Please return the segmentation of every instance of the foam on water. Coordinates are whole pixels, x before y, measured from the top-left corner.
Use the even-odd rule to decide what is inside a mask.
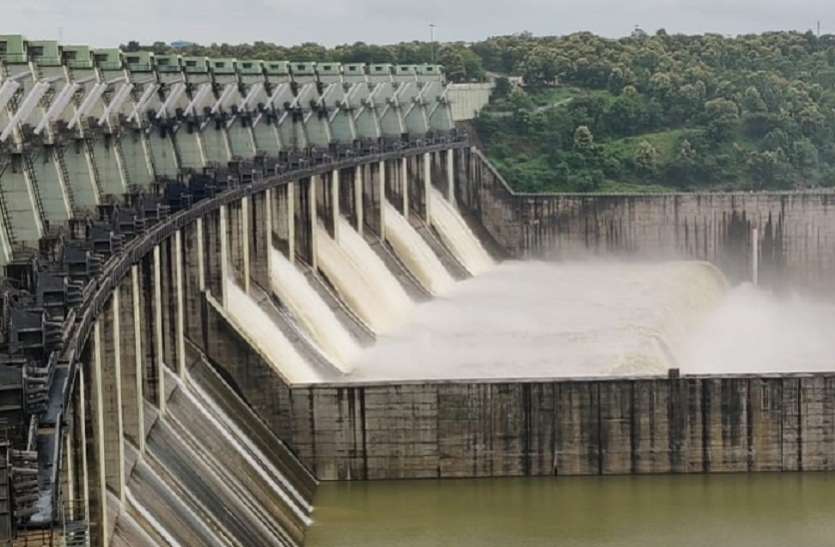
[[[431,248],[403,215],[387,201],[384,200],[386,237],[397,255],[411,272],[429,292],[436,296],[445,294],[453,287],[455,281]]]
[[[303,273],[279,251],[271,250],[271,268],[270,277],[272,290],[291,311],[317,343],[320,349],[335,366],[343,372],[349,372],[351,368],[350,364],[354,361],[362,349],[348,331],[340,322],[335,314],[328,306]]]
[[[689,373],[733,373],[814,372],[835,370],[835,360],[832,356],[832,342],[835,338],[835,306],[828,302],[817,301],[798,295],[777,296],[746,283],[733,289],[717,309],[707,317],[706,321],[688,337],[679,354],[683,371]]]
[[[321,381],[321,376],[299,353],[294,346],[268,315],[251,296],[244,291],[232,280],[225,280],[224,289],[228,294],[226,310],[238,327],[243,330],[249,340],[254,346],[279,373],[290,383],[307,383]]]
[[[345,302],[366,325],[378,334],[389,332],[401,325],[411,312],[415,305],[398,281],[375,252],[346,220],[339,218],[340,243],[335,242],[321,225],[319,231],[318,258],[320,267]]]
[[[419,306],[410,323],[365,351],[348,380],[523,378],[644,374],[661,374],[676,364],[673,356],[684,339],[721,301],[726,291],[726,280],[716,268],[701,262],[681,262],[656,264],[505,262],[484,275],[457,284],[447,297]]]
[[[431,222],[440,235],[443,241],[456,257],[473,276],[480,275],[494,268],[495,263],[458,211],[436,188],[430,187],[430,214]]]

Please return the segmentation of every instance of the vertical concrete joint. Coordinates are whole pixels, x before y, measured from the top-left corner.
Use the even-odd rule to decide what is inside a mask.
[[[241,199],[241,234],[243,262],[243,283],[245,292],[249,292],[250,288],[251,267],[250,260],[250,240],[252,233],[252,228],[249,216],[250,204],[251,197],[247,196]]]
[[[380,238],[382,241],[386,241],[385,214],[386,192],[386,161],[382,160],[379,164],[378,191],[379,199],[379,211],[380,233]]]
[[[406,157],[402,157],[400,163],[401,170],[400,172],[402,199],[402,210],[404,215],[408,221],[409,215],[409,191],[408,168],[408,161]]]
[[[363,197],[363,167],[359,165],[355,167],[354,178],[354,206],[356,219],[356,228],[359,234],[363,235],[364,220]]]
[[[220,258],[221,280],[221,288],[229,281],[228,235],[227,230],[227,205],[222,205],[219,210],[219,225],[218,236],[220,239]],[[222,289],[221,304],[226,307],[228,303],[228,295],[226,290]]]
[[[137,418],[137,423],[139,430],[137,433],[137,441],[140,454],[144,453],[145,443],[144,418],[144,400],[143,369],[142,334],[141,325],[140,304],[142,296],[140,292],[139,281],[139,266],[134,264],[131,268],[132,296],[134,336],[135,368],[135,399]]]
[[[316,193],[316,188],[319,178],[318,176],[314,176],[309,179],[308,190],[308,211],[310,226],[310,239],[311,265],[314,271],[317,271],[318,257],[318,227]]]
[[[270,279],[272,272],[272,261],[273,239],[273,223],[272,219],[273,197],[273,193],[271,189],[266,189],[264,193],[265,206],[266,242],[266,250],[267,254],[266,258],[267,266],[267,278]]]
[[[93,399],[93,422],[94,448],[96,455],[95,486],[96,508],[97,514],[94,519],[99,523],[96,531],[99,544],[103,546],[109,545],[108,530],[107,495],[105,463],[106,459],[104,425],[104,417],[103,374],[102,370],[103,366],[103,351],[101,329],[101,322],[97,321],[94,326],[92,395]]]
[[[429,226],[431,223],[430,207],[431,201],[431,154],[427,152],[423,154],[423,184],[425,221]]]
[[[197,249],[198,286],[201,293],[206,290],[205,275],[205,251],[204,242],[203,219],[202,217],[198,217],[196,221],[196,227],[197,235],[196,239]]]
[[[333,228],[334,238],[336,242],[340,241],[339,227],[340,205],[340,174],[338,168],[332,171],[331,182],[331,186],[330,190],[331,196],[331,208]]]
[[[157,403],[160,413],[164,413],[166,401],[165,392],[165,366],[163,362],[163,348],[162,307],[162,289],[161,266],[160,248],[158,244],[154,249],[154,329],[157,383]]]
[[[175,234],[175,256],[174,260],[176,284],[176,313],[175,324],[176,338],[177,372],[180,377],[185,377],[186,369],[184,325],[185,317],[184,292],[183,281],[184,277],[183,266],[182,235],[182,230],[178,230]]]
[[[454,205],[455,203],[455,186],[454,163],[454,153],[453,149],[446,150],[446,166],[447,188],[447,197],[449,202]]]
[[[295,260],[295,182],[290,182],[287,186],[287,222],[288,244],[288,259],[292,264]]]

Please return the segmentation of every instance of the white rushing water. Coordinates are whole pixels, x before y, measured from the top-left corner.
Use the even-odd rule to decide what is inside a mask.
[[[475,276],[483,274],[495,267],[495,263],[455,207],[436,188],[430,187],[430,216],[431,222],[440,235],[443,241],[456,257],[470,273]]]
[[[343,372],[350,372],[352,363],[361,351],[360,347],[303,273],[279,251],[271,250],[271,268],[270,277],[272,290],[302,324],[328,359]]]
[[[724,277],[713,266],[698,262],[681,262],[656,264],[505,262],[486,274],[460,283],[444,298],[419,306],[410,323],[365,351],[348,380],[465,379],[492,378],[537,378],[608,375],[661,374],[677,364],[673,357],[683,341],[720,303],[727,289]]]
[[[384,199],[386,239],[392,246],[395,252],[409,270],[428,291],[434,295],[443,295],[453,288],[455,281],[431,248],[403,215],[387,201]]]
[[[683,371],[690,373],[750,373],[835,371],[832,343],[835,338],[835,304],[797,295],[778,296],[746,284],[732,289],[725,300],[687,340],[679,353]]]
[[[414,308],[414,303],[394,276],[388,269],[382,260],[348,222],[340,217],[339,221],[340,244],[332,239],[322,225],[319,231],[318,258],[320,267],[345,302],[362,320],[366,325],[378,334],[389,332],[402,324]]]
[[[232,280],[226,280],[224,288],[228,296],[226,306],[226,310],[251,343],[284,378],[291,383],[307,383],[321,381],[321,377],[317,372],[298,352],[293,345],[265,311],[259,305],[253,298],[244,291]]]

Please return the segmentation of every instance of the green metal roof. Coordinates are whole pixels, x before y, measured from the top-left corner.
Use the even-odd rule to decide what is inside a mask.
[[[105,49],[96,49],[93,53],[95,63],[101,70],[121,70],[123,67],[123,55],[120,49],[114,48],[109,48]]]
[[[316,63],[316,72],[321,75],[338,75],[342,74],[342,66],[340,63],[332,62],[324,62],[322,63]]]
[[[259,60],[243,60],[237,62],[238,73],[243,74],[258,75],[263,74],[265,69],[263,61]]]
[[[83,45],[62,46],[62,57],[67,67],[75,69],[90,69],[94,68],[92,52],[89,46]]]
[[[27,50],[27,46],[25,38],[21,35],[0,35],[0,60],[6,63],[11,64],[28,63]]]
[[[290,63],[287,61],[268,61],[264,63],[265,72],[269,75],[289,75],[290,71],[289,67]]]
[[[203,74],[209,72],[209,59],[205,57],[188,56],[182,58],[182,65],[185,72],[195,74]]]
[[[236,74],[237,70],[237,60],[234,58],[213,58],[209,60],[209,66],[213,74]]]
[[[154,55],[154,64],[158,72],[180,72],[182,69],[183,58],[179,55]]]
[[[442,73],[442,68],[440,65],[428,64],[416,65],[417,74],[422,75],[434,75]]]
[[[129,71],[134,72],[151,72],[154,68],[154,55],[152,52],[144,51],[134,52],[124,53],[124,61]]]
[[[316,63],[312,62],[291,62],[290,67],[292,74],[297,75],[315,75]]]
[[[35,64],[42,67],[49,66],[62,66],[61,50],[57,41],[32,41],[28,43],[28,56]]]
[[[364,74],[366,71],[366,65],[363,63],[351,63],[343,65],[343,74]]]

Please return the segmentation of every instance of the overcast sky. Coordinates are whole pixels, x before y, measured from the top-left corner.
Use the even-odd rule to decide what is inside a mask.
[[[262,40],[288,45],[309,41],[331,45],[361,41],[380,43],[428,39],[430,21],[438,25],[437,35],[440,40],[478,40],[488,36],[528,30],[538,35],[564,34],[584,29],[612,37],[626,35],[637,23],[650,33],[663,26],[668,32],[737,34],[770,30],[809,30],[821,19],[823,32],[835,32],[835,3],[831,0],[402,0],[147,0],[140,2],[112,0],[3,0],[0,33],[21,33],[32,39],[57,39],[61,33],[65,43],[87,43],[99,47],[107,47],[135,39],[142,42],[184,40],[202,43],[221,42],[236,43]]]

